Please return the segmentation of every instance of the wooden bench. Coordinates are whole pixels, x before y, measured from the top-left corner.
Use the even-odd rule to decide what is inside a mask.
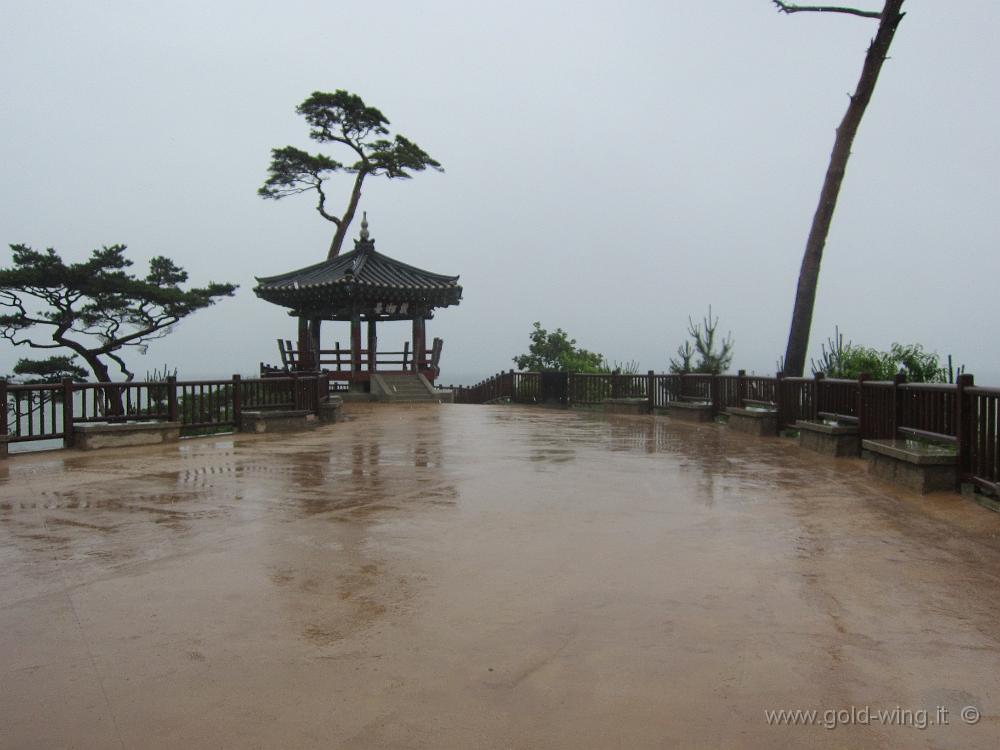
[[[869,470],[874,476],[896,482],[922,494],[935,491],[954,491],[957,486],[957,454],[953,447],[913,441],[905,439],[891,440],[866,440],[862,440],[862,454],[869,462]]]
[[[799,433],[799,446],[821,454],[839,457],[848,456],[859,456],[861,449],[859,434],[856,417],[825,412],[816,414],[821,421],[809,421],[799,420],[794,424]]]

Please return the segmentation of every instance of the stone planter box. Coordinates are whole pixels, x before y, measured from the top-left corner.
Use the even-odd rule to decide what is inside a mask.
[[[318,418],[321,423],[335,423],[342,420],[343,399],[338,396],[332,396],[327,402],[320,402]]]
[[[256,433],[287,432],[306,430],[317,426],[318,422],[316,415],[307,410],[270,410],[266,411],[242,411],[239,428],[240,432]]]
[[[650,407],[648,399],[642,398],[612,398],[603,400],[603,409],[605,413],[612,414],[635,415],[644,415],[650,413]]]
[[[857,457],[860,453],[860,440],[857,426],[805,421],[796,421],[795,427],[799,432],[799,447],[825,455],[838,457],[851,456]]]
[[[731,407],[724,410],[728,417],[728,426],[735,430],[760,437],[772,437],[777,435],[777,412],[774,410]]]
[[[77,424],[73,426],[73,447],[82,450],[92,450],[173,443],[179,441],[181,422],[140,422],[136,423],[106,424],[96,423]]]
[[[666,404],[667,415],[672,418],[694,422],[710,422],[713,418],[712,407],[711,403],[694,402],[677,401]]]
[[[869,471],[872,475],[897,483],[922,494],[937,491],[955,491],[957,487],[957,455],[946,448],[920,445],[904,440],[862,440],[863,455],[869,462]]]

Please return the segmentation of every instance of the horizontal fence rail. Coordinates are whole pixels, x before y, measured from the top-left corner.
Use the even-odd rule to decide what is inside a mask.
[[[827,421],[856,426],[862,439],[911,439],[953,446],[957,453],[960,479],[1000,495],[1000,388],[975,387],[972,375],[962,374],[956,383],[907,383],[901,374],[891,381],[874,381],[863,375],[856,379],[826,378],[821,372],[810,378],[748,375],[742,371],[735,375],[684,374],[562,373],[531,373],[510,371],[493,376],[471,387],[459,387],[454,390],[455,403],[554,403],[583,406],[598,405],[615,398],[645,399],[650,410],[666,408],[675,401],[710,404],[713,415],[735,406],[775,410],[778,430],[794,429],[798,421]]]
[[[243,379],[238,374],[229,379],[179,381],[174,377],[154,382],[78,383],[68,380],[53,384],[12,384],[0,379],[0,435],[10,443],[50,440],[61,440],[65,446],[72,445],[74,425],[96,423],[178,422],[183,435],[193,435],[238,428],[242,412],[248,410],[303,410],[317,414],[321,404],[338,386],[324,374]]]

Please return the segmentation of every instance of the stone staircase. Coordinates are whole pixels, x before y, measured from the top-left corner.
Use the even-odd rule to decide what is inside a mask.
[[[396,402],[414,402],[437,403],[440,399],[429,382],[422,374],[403,374],[383,375],[373,374],[371,382],[371,392],[379,401]]]

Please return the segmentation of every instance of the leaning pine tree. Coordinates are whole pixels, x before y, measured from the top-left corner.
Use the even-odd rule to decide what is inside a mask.
[[[267,180],[257,192],[262,198],[277,200],[295,194],[315,192],[317,212],[336,227],[328,252],[330,260],[338,256],[360,201],[363,182],[368,175],[408,179],[413,171],[422,171],[429,167],[443,172],[441,165],[416,144],[398,133],[388,139],[390,123],[378,109],[366,105],[360,97],[343,90],[338,90],[332,93],[315,92],[296,108],[297,113],[304,116],[310,127],[309,137],[318,143],[335,146],[348,155],[348,161],[342,162],[323,154],[311,154],[293,146],[273,149]],[[353,186],[345,211],[337,216],[329,210],[324,185],[327,179],[338,171],[354,175]]]
[[[215,303],[218,298],[232,296],[237,286],[227,283],[211,283],[203,287],[186,287],[188,274],[167,257],[153,257],[144,277],[128,272],[133,263],[125,256],[125,245],[113,245],[94,250],[86,260],[68,264],[51,248],[41,253],[25,245],[12,245],[12,266],[0,269],[0,336],[15,346],[39,350],[70,352],[70,356],[56,354],[44,360],[22,359],[15,368],[15,374],[34,376],[43,381],[61,377],[81,378],[86,372],[73,361],[79,356],[99,383],[112,381],[111,367],[115,366],[128,381],[135,377],[122,354],[128,349],[144,352],[151,341],[167,336],[182,319]],[[119,413],[122,407],[115,388],[105,388],[109,413]]]
[[[850,98],[849,106],[837,131],[834,145],[803,255],[784,362],[784,373],[800,377],[804,369],[822,256],[853,143],[863,116],[873,94],[877,80],[898,26],[904,15],[901,10],[904,0],[885,0],[882,11],[868,11],[849,7],[827,6],[801,6],[772,0],[782,13],[812,12],[844,14],[880,20],[878,30],[869,47],[855,93]]]

